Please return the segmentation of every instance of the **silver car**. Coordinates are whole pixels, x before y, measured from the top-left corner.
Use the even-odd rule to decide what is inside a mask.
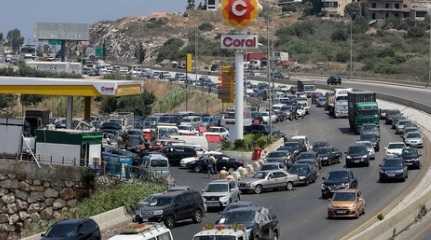
[[[208,208],[216,208],[225,207],[231,203],[236,202],[240,200],[240,193],[237,182],[232,180],[216,180],[209,183],[206,188],[202,192],[202,197],[204,198],[204,202]]]
[[[366,146],[370,157],[370,159],[375,159],[375,153],[374,144],[372,142],[368,141],[357,141],[356,144],[362,144]]]
[[[421,134],[418,132],[411,132],[407,134],[406,135],[404,139],[405,144],[408,146],[420,148],[423,147],[423,142]]]
[[[274,189],[285,189],[289,191],[294,189],[294,183],[298,181],[298,175],[292,175],[283,170],[275,170],[271,171],[257,171],[253,177],[244,179],[239,182],[239,188],[241,192],[254,192],[258,194],[262,193],[263,190]]]

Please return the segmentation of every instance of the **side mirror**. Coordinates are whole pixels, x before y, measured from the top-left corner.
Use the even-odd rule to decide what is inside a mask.
[[[46,233],[42,233],[41,236],[41,237],[45,237],[46,235]]]

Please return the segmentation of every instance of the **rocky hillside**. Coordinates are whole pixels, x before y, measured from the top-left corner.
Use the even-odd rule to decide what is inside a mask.
[[[106,21],[95,23],[91,28],[90,33],[92,42],[100,46],[105,42],[107,60],[117,63],[131,63],[136,62],[135,54],[141,46],[146,53],[145,62],[154,61],[157,55],[158,49],[168,40],[172,38],[182,39],[186,46],[193,37],[196,29],[204,23],[210,23],[210,28],[199,31],[200,36],[218,44],[217,37],[222,33],[227,33],[233,30],[233,29],[223,24],[223,21],[218,12],[198,11],[190,11],[184,14],[176,13],[156,13],[151,16],[133,17],[126,17],[113,21]],[[245,31],[257,33],[266,37],[266,32],[261,30],[266,28],[266,23],[264,18],[259,18],[255,24]],[[273,18],[272,27],[274,31],[280,26],[288,24],[297,18],[294,16],[283,18],[277,16]],[[200,47],[205,49],[205,46]]]

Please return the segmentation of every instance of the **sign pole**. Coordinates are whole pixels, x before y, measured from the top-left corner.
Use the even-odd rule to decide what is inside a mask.
[[[238,140],[242,140],[244,137],[243,131],[244,125],[244,58],[242,50],[237,50],[235,54],[235,81],[236,85],[235,114],[235,130],[236,134],[235,139]]]

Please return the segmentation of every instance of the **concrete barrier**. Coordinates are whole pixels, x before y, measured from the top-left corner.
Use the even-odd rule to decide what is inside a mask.
[[[132,220],[132,216],[128,214],[126,208],[125,207],[121,207],[102,213],[95,216],[89,217],[92,219],[98,224],[101,231],[104,231],[111,228],[124,223],[133,221]],[[21,240],[39,240],[41,239],[41,235],[43,232],[24,238],[21,238]]]

